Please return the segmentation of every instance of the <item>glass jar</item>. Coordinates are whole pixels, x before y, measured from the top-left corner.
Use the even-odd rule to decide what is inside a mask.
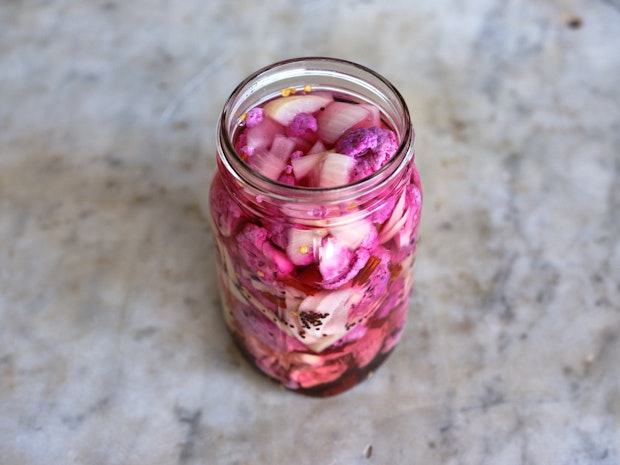
[[[400,338],[407,315],[422,197],[420,180],[414,164],[414,134],[406,104],[396,89],[384,78],[363,66],[342,60],[312,57],[283,61],[264,68],[251,75],[236,88],[225,104],[217,128],[217,170],[210,189],[211,220],[217,249],[217,270],[225,320],[237,345],[248,360],[263,372],[289,389],[312,396],[334,395],[354,386],[372,374],[391,352]],[[283,91],[308,88],[330,92],[344,100],[375,105],[380,109],[382,121],[395,132],[399,143],[398,151],[383,167],[367,178],[340,187],[320,188],[296,187],[272,180],[251,169],[235,150],[235,139],[243,126],[243,116],[250,109],[280,95]],[[290,256],[302,252],[311,258],[301,263]],[[339,256],[339,270],[335,273],[329,261]]]

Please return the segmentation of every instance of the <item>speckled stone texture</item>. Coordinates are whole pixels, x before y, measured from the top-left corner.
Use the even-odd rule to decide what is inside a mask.
[[[223,1],[8,0],[0,3],[0,464],[151,464],[278,464],[620,465],[620,66],[620,4],[614,0],[343,1]],[[410,106],[417,134],[417,161],[426,191],[410,318],[401,343],[379,372],[352,391],[330,399],[310,399],[281,389],[252,370],[233,347],[221,317],[215,277],[213,241],[206,215],[206,193],[215,165],[214,140],[216,116],[233,87],[249,73],[276,60],[305,55],[327,55],[357,61],[385,75],[399,88]]]

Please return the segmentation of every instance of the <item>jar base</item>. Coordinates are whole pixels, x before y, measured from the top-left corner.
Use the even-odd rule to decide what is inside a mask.
[[[231,335],[235,345],[247,362],[258,372],[272,381],[276,384],[290,391],[310,397],[322,398],[335,396],[351,389],[373,376],[374,372],[381,366],[393,351],[394,347],[384,353],[380,351],[368,364],[361,368],[354,366],[346,370],[337,380],[308,387],[300,387],[294,388],[287,386],[277,379],[265,373],[259,366],[252,355],[236,337]]]

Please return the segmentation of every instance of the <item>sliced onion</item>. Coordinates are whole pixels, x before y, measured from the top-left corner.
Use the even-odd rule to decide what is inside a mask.
[[[318,178],[318,175],[321,165],[327,154],[327,152],[321,152],[303,156],[291,160],[291,164],[293,168],[293,172],[298,181],[302,180],[308,176],[314,171]]]
[[[350,308],[350,304],[349,300],[352,293],[352,289],[344,289],[336,291],[324,291],[308,297],[302,301],[299,307],[299,312],[313,312],[320,313],[327,316],[321,319],[322,324],[318,327],[305,328],[305,338],[299,340],[315,352],[319,353],[342,337],[347,332],[346,325],[347,316]]]
[[[261,174],[271,179],[277,180],[286,166],[287,161],[286,159],[282,159],[272,154],[269,150],[261,149],[256,151],[252,156],[248,157],[246,161],[248,165]]]
[[[355,159],[351,157],[337,153],[328,152],[325,157],[321,166],[319,181],[318,187],[324,187],[326,188],[342,186],[348,183],[350,178],[350,174],[356,163]]]
[[[381,228],[379,242],[382,244],[390,240],[399,230],[405,223],[407,218],[404,213],[406,206],[406,196],[407,192],[405,188],[398,200],[390,217],[386,221]]]
[[[351,224],[334,226],[330,228],[330,233],[338,242],[352,250],[358,248],[364,240],[374,234],[374,236],[376,241],[376,231],[374,225],[369,220],[361,219]]]
[[[369,104],[359,104],[359,106],[365,108],[368,112],[368,116],[363,120],[358,123],[355,127],[381,127],[382,123],[381,118],[381,113],[379,107]]]
[[[319,140],[306,152],[306,155],[310,155],[312,154],[319,153],[327,151],[327,149],[323,143]]]
[[[333,97],[328,93],[315,92],[310,94],[289,96],[275,99],[267,103],[263,108],[265,114],[279,123],[284,126],[288,126],[298,113],[314,113],[327,106],[333,101]]]
[[[398,247],[404,247],[410,245],[415,228],[415,225],[419,219],[421,207],[422,197],[420,190],[414,186],[412,190],[412,196],[410,204],[405,214],[406,221],[396,234],[394,239]]]
[[[368,110],[362,105],[344,102],[334,101],[317,115],[318,130],[317,132],[321,140],[328,144],[334,144],[336,141],[345,131],[359,123],[368,117]]]
[[[298,266],[304,266],[315,262],[317,258],[317,252],[323,237],[327,234],[327,230],[323,229],[311,229],[307,230],[292,228],[289,231],[286,252],[292,263]]]
[[[295,146],[294,150],[298,150],[303,152],[304,153],[308,153],[308,151],[312,148],[313,144],[312,142],[308,140],[303,137],[297,136],[288,137],[295,142]]]
[[[379,243],[383,244],[391,239],[401,231],[405,226],[407,222],[408,215],[404,214],[401,218],[389,228],[382,230]]]
[[[273,155],[279,158],[279,159],[287,161],[291,154],[295,148],[296,142],[290,138],[281,134],[276,134],[273,139],[270,151]]]
[[[251,128],[248,128],[245,133],[247,138],[247,146],[256,149],[268,149],[271,145],[274,139],[277,134],[284,134],[284,127],[279,124],[275,121],[269,118],[264,118],[262,122],[256,126]]]

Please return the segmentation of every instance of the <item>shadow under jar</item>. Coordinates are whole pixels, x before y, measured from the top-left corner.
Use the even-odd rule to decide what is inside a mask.
[[[414,162],[414,135],[407,107],[397,90],[384,78],[364,66],[341,60],[317,57],[282,61],[257,71],[238,86],[226,102],[217,127],[217,170],[210,189],[210,212],[217,250],[217,269],[225,320],[237,345],[252,364],[290,390],[317,397],[339,394],[367,378],[390,354],[402,334],[408,310],[422,200],[421,184]],[[386,136],[393,145],[386,159]]]

